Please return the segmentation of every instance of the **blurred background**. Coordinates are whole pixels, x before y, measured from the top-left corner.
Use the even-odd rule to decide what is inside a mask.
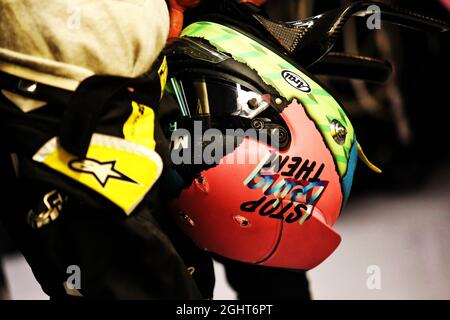
[[[336,226],[337,231],[342,235],[343,241],[334,254],[322,264],[307,274],[313,299],[450,299],[450,183],[449,118],[446,114],[450,104],[446,91],[449,84],[449,35],[425,33],[384,24],[376,31],[369,31],[364,21],[355,21],[346,26],[343,40],[334,49],[389,60],[395,69],[389,83],[375,84],[360,81],[320,77],[332,89],[342,102],[352,121],[359,141],[371,161],[384,170],[378,176],[359,162],[356,172],[351,196],[347,206]],[[0,225],[0,299],[48,299],[37,284],[24,258],[17,252]],[[271,0],[265,7],[273,19],[288,21],[300,19],[332,9],[349,2],[330,0]],[[386,2],[449,21],[450,1],[426,0],[399,0]],[[236,299],[236,294],[228,284],[222,265],[215,263],[217,281],[215,299]]]

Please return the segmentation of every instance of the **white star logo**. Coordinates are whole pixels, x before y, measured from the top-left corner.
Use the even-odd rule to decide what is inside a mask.
[[[101,184],[102,187],[105,187],[109,180],[109,179],[113,179],[120,180],[132,183],[138,183],[133,180],[117,170],[115,168],[116,160],[103,162],[93,159],[77,159],[70,161],[69,166],[72,170],[79,172],[93,175],[97,181]]]

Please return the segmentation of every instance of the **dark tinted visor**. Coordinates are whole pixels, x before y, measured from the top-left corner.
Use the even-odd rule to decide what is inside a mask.
[[[167,89],[176,99],[183,117],[191,117],[207,115],[216,116],[231,115],[252,119],[265,110],[270,106],[270,96],[262,94],[249,85],[245,85],[225,80],[202,77],[194,77],[190,78],[182,77],[174,77],[169,80],[169,84]]]

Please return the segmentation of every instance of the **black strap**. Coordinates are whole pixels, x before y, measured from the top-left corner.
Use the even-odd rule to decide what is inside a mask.
[[[93,76],[84,80],[78,87],[70,100],[62,119],[59,140],[61,146],[67,151],[72,154],[82,158],[86,155],[90,142],[91,138],[104,111],[109,101],[117,95],[127,92],[127,88],[132,87],[134,92],[134,99],[139,102],[139,100],[154,106],[158,104],[161,92],[161,86],[156,72],[152,72],[137,78],[131,78],[111,76]]]
[[[66,90],[50,86],[40,83],[18,77],[4,72],[0,72],[0,88],[32,99],[44,101],[48,102],[52,102],[66,105],[72,96],[73,92]]]
[[[124,81],[122,78],[110,77],[92,76],[81,83],[70,100],[67,108],[62,118],[59,144],[67,151],[79,157],[84,157],[88,149],[90,141],[103,109],[105,105],[112,97],[123,89],[124,85]]]
[[[159,102],[161,94],[161,86],[157,71],[153,69],[138,78],[131,78],[112,76],[92,76],[81,82],[77,89],[73,92],[14,76],[0,71],[0,88],[34,99],[59,104],[65,109],[61,122],[59,140],[62,147],[70,153],[79,157],[84,157],[88,149],[92,135],[95,130],[106,105],[115,95],[125,92],[129,86],[134,88],[133,97],[135,101],[155,107]],[[154,66],[160,66],[156,62]]]

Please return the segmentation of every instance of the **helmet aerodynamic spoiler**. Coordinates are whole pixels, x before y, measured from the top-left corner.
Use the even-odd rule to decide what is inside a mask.
[[[372,1],[359,1],[337,9],[329,11],[319,15],[302,20],[287,23],[271,21],[260,15],[254,15],[254,18],[259,21],[284,48],[301,64],[307,67],[317,62],[333,48],[337,38],[341,36],[345,24],[353,17],[366,17],[375,13],[379,13],[382,21],[399,25],[409,28],[418,30],[436,32],[443,32],[449,30],[449,25],[442,21],[388,5],[384,3]],[[279,35],[287,35],[282,37]]]
[[[250,4],[241,4],[234,0],[216,0],[198,9],[194,16],[199,20],[213,21],[230,25],[235,25],[244,31],[251,33],[275,46],[300,65],[314,73],[380,82],[384,82],[388,79],[392,69],[388,62],[368,57],[356,56],[330,52],[338,39],[342,34],[345,24],[353,17],[366,17],[378,12],[382,21],[399,25],[417,30],[433,32],[443,32],[449,29],[449,23],[376,1],[359,1],[325,13],[305,19],[291,22],[281,22],[268,19],[261,10]]]

